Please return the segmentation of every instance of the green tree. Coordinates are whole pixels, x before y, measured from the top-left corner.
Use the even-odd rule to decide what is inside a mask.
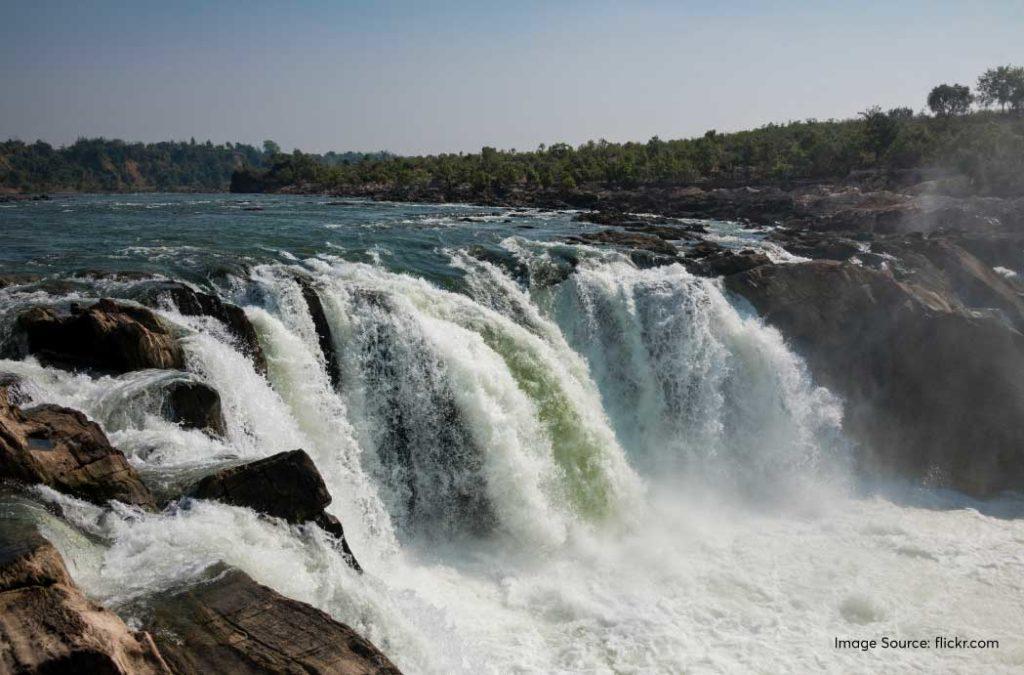
[[[958,84],[942,84],[933,88],[927,98],[927,104],[935,115],[943,117],[948,117],[967,113],[974,98],[967,86]]]
[[[979,78],[977,86],[979,103],[987,107],[997,103],[1003,112],[1009,107],[1013,110],[1021,110],[1024,106],[1024,68],[1007,65],[986,70]]]
[[[865,125],[865,135],[867,147],[873,152],[876,158],[880,158],[893,142],[899,133],[900,120],[886,113],[878,106],[874,106],[858,114],[863,118]]]

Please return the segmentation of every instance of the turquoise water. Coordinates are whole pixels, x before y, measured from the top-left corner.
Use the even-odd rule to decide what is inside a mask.
[[[525,211],[464,205],[428,205],[370,202],[310,196],[244,196],[228,194],[59,195],[49,201],[0,204],[0,271],[57,275],[88,270],[152,272],[198,280],[248,265],[287,261],[327,253],[352,261],[379,262],[396,271],[413,272],[435,280],[452,279],[453,272],[442,249],[475,245],[493,248],[506,237],[517,235],[546,241],[593,226],[572,222],[573,212]]]

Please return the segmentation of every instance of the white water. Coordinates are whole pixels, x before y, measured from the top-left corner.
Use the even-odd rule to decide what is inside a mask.
[[[301,446],[313,457],[336,500],[329,509],[340,517],[366,575],[354,574],[318,530],[259,519],[248,510],[201,502],[174,505],[157,515],[105,510],[41,489],[42,498],[59,501],[73,524],[110,542],[101,547],[53,518],[45,525],[85,590],[113,606],[178,584],[217,559],[239,567],[264,584],[323,609],[367,636],[407,672],[754,672],[1007,671],[1023,665],[1024,520],[982,514],[954,495],[891,489],[888,497],[858,498],[849,487],[839,401],[813,383],[777,333],[734,307],[714,282],[693,278],[679,266],[639,271],[623,259],[577,247],[577,269],[558,284],[536,282],[527,294],[495,267],[454,252],[454,264],[466,272],[471,298],[378,267],[322,258],[291,267],[258,267],[239,293],[260,303],[247,309],[268,357],[269,379],[261,378],[213,322],[165,314],[186,330],[190,369],[218,389],[224,401],[229,436],[222,441],[160,421],[148,391],[169,375],[155,371],[95,380],[41,367],[32,361],[0,363],[30,379],[32,399],[75,406],[99,421],[144,474],[169,481],[233,457],[258,457]],[[832,638],[932,638],[937,634],[1001,640],[1001,649],[988,651],[836,651]],[[324,303],[342,363],[342,391],[333,391],[294,273],[309,274]],[[549,246],[509,243],[538,280],[551,262]],[[1019,517],[1021,502],[1009,500],[986,506]]]

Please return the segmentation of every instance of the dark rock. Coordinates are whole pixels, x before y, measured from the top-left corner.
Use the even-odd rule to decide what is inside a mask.
[[[148,309],[119,303],[109,299],[103,299],[87,308],[72,304],[70,315],[62,315],[50,308],[36,307],[22,313],[17,319],[15,329],[19,345],[48,365],[74,370],[84,370],[118,374],[146,368],[181,369],[184,365],[184,352],[168,327]]]
[[[29,401],[24,391],[24,382],[22,378],[16,374],[4,372],[0,372],[0,397],[5,396],[8,403],[17,406],[22,405]]]
[[[130,631],[119,617],[88,600],[74,584],[59,553],[28,523],[0,519],[0,666],[0,673],[93,673],[135,675],[170,675],[171,671],[147,633]]]
[[[220,395],[215,389],[205,383],[189,379],[172,380],[165,389],[163,412],[166,418],[187,428],[202,430],[214,435],[223,437],[226,433],[226,424],[223,414]]]
[[[333,500],[314,463],[304,450],[294,450],[223,470],[202,479],[187,492],[190,497],[220,501],[228,504],[250,508],[260,513],[285,520],[296,524],[313,521],[338,538],[346,558],[355,569],[360,569],[344,537],[340,522],[323,511]]]
[[[174,281],[163,281],[144,286],[139,290],[137,299],[144,304],[157,307],[162,301],[168,301],[182,314],[188,316],[210,316],[220,321],[226,326],[240,348],[253,362],[257,371],[262,374],[266,374],[266,360],[253,325],[240,307],[223,301],[213,295],[195,290],[183,283]]]
[[[674,219],[657,215],[625,213],[620,211],[609,210],[607,211],[594,211],[576,215],[574,220],[578,222],[586,222],[604,225],[618,226],[628,231],[649,234],[668,241],[695,238],[695,234],[708,232],[704,226],[697,224],[683,224]]]
[[[678,253],[676,247],[660,238],[649,234],[616,230],[602,230],[597,232],[579,234],[568,238],[569,242],[597,245],[612,245],[626,248],[642,250],[664,255],[674,256]]]
[[[625,230],[631,232],[638,232],[655,236],[666,241],[691,240],[699,240],[698,233],[707,231],[702,226],[686,225],[661,225],[631,224],[624,226]]]
[[[43,278],[39,275],[33,274],[4,274],[0,276],[0,288],[5,288],[9,286],[18,286],[36,282]]]
[[[308,675],[312,673],[332,673],[340,675],[399,675],[399,671],[377,647],[325,613],[306,604],[285,597],[253,580],[240,570],[221,567],[211,570],[206,579],[178,593],[165,595],[153,600],[147,629],[153,633],[163,656],[177,675],[204,675],[208,673]]]
[[[340,366],[335,349],[332,333],[320,298],[310,281],[302,277],[295,277],[301,288],[303,298],[306,304],[314,325],[319,345],[325,361],[326,368],[335,389],[340,389],[341,383],[341,373]]]
[[[728,250],[719,244],[711,241],[702,241],[686,249],[686,257],[700,259],[713,255],[724,253]]]
[[[856,241],[829,233],[784,228],[770,232],[766,239],[782,245],[790,254],[813,259],[822,259],[844,261],[863,253],[863,246]]]
[[[1000,312],[1019,330],[1024,329],[1024,287],[1018,281],[1004,277],[949,238],[944,236],[905,235],[878,240],[872,246],[872,251],[889,256],[897,261],[891,266],[898,280],[918,286],[933,289],[953,299],[965,308],[994,309]]]
[[[744,251],[736,252],[729,250],[724,250],[708,255],[697,261],[686,260],[684,263],[690,272],[698,275],[713,277],[736,274],[763,265],[771,264],[771,260],[764,254],[749,249]]]
[[[800,264],[766,265],[726,278],[726,287],[750,300],[767,322],[778,327],[806,359],[817,381],[843,396],[846,402],[846,429],[865,445],[864,460],[867,469],[897,473],[984,497],[1006,489],[1020,489],[1024,474],[1024,336],[995,315],[964,309],[957,300],[936,289],[897,281],[890,274],[851,264],[821,261]]]
[[[24,410],[9,402],[7,389],[0,389],[0,478],[11,479],[27,484],[42,483],[55,489],[98,504],[104,504],[111,499],[152,509],[155,504],[152,496],[121,452],[112,447],[100,427],[80,412],[53,405],[43,405]]]

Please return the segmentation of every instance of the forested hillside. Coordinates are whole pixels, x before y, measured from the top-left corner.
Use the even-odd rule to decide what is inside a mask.
[[[26,143],[15,140],[0,142],[0,191],[17,192],[48,192],[223,191],[227,189],[233,172],[243,167],[257,169],[272,166],[274,157],[280,156],[280,148],[271,141],[264,142],[262,149],[242,143],[215,145],[211,142],[199,143],[193,140],[186,142],[132,143],[116,139],[81,139],[69,146],[56,148],[45,142]],[[362,160],[363,153],[330,153],[308,157],[325,167]]]
[[[703,184],[732,185],[842,180],[861,171],[894,176],[916,169],[960,176],[965,189],[978,194],[1007,195],[1024,194],[1024,116],[1014,112],[982,111],[964,115],[934,116],[916,115],[907,107],[883,111],[874,107],[853,120],[805,121],[770,125],[754,130],[731,133],[710,131],[694,139],[617,143],[594,141],[575,147],[561,143],[526,152],[485,147],[481,152],[410,157],[386,156],[329,167],[302,153],[274,156],[266,168],[250,165],[234,176],[233,189],[244,192],[285,190],[351,192],[396,191],[414,195],[428,191],[442,197],[500,196],[514,190],[571,190],[584,187],[625,189]]]

